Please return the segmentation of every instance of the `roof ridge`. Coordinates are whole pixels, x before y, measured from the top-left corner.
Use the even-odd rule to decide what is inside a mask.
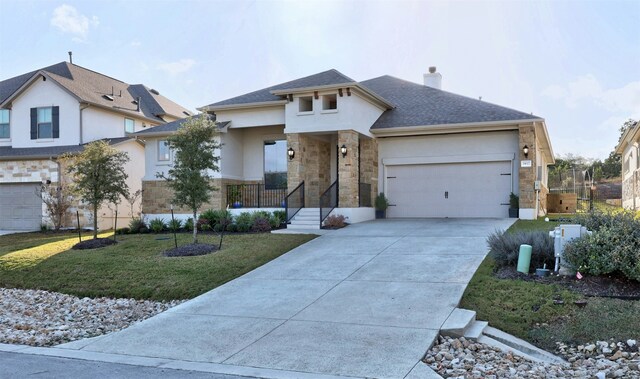
[[[60,62],[65,64],[69,67],[76,67],[83,70],[105,77],[124,84],[129,85],[129,83],[123,81],[108,75],[87,68],[82,66],[64,61]]]

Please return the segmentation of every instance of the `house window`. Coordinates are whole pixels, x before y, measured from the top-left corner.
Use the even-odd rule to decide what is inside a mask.
[[[49,139],[53,138],[52,107],[46,107],[44,108],[37,108],[37,139]]]
[[[135,122],[133,119],[125,118],[124,121],[125,132],[128,133],[134,133],[135,131]]]
[[[0,139],[6,139],[10,138],[10,111],[5,109],[1,109],[0,112]]]
[[[287,142],[284,140],[269,140],[264,142],[264,177],[265,189],[276,189],[287,188]]]
[[[337,110],[337,97],[334,93],[330,95],[325,95],[324,94],[322,104],[323,102],[323,110]]]
[[[161,140],[159,141],[158,142],[158,160],[161,161],[169,161],[170,159],[170,149],[169,144],[167,140]]]
[[[313,110],[313,99],[310,95],[306,97],[300,97],[299,100],[299,112],[312,112]]]

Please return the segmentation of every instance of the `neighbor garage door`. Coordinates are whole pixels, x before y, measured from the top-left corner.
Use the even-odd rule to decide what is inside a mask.
[[[386,166],[387,194],[391,205],[387,210],[388,217],[491,217],[504,218],[508,217],[508,203],[511,190],[511,161],[502,162],[493,162],[407,165]]]
[[[36,190],[41,185],[32,183],[26,184],[0,184],[0,230],[38,230],[42,220],[42,201],[36,194]]]

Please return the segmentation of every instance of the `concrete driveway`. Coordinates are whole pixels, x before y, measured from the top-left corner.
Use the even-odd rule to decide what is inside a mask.
[[[353,225],[318,238],[237,279],[157,316],[122,331],[95,339],[70,343],[58,347],[86,351],[214,363],[221,373],[239,372],[227,368],[251,368],[255,376],[298,377],[314,374],[356,377],[403,378],[412,371],[436,337],[441,326],[458,303],[468,282],[488,251],[484,238],[495,229],[507,229],[514,221],[507,219],[401,219],[374,221]],[[414,371],[410,376],[426,377]]]

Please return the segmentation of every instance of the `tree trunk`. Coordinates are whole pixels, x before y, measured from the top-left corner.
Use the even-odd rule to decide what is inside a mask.
[[[194,210],[193,214],[193,218],[194,222],[193,223],[193,243],[196,244],[198,243],[197,238],[197,227],[198,225],[196,216],[197,212],[197,210]]]
[[[98,232],[97,223],[97,217],[98,211],[97,206],[94,206],[93,213],[93,228],[94,226],[93,234],[93,238],[96,239],[97,239]]]

